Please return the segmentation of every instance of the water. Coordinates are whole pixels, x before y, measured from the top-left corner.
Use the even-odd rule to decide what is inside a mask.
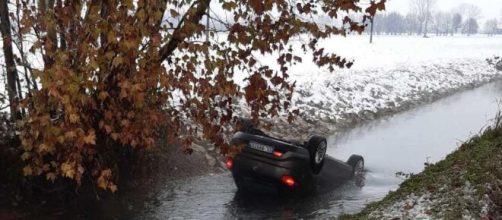
[[[357,213],[369,202],[383,198],[389,190],[394,190],[402,180],[395,176],[396,172],[417,173],[423,170],[425,162],[437,162],[454,150],[464,141],[481,130],[494,116],[498,108],[497,100],[502,96],[502,82],[494,82],[473,90],[460,93],[410,111],[381,119],[362,125],[346,132],[336,134],[329,138],[329,154],[337,158],[345,160],[353,153],[365,156],[367,170],[365,187],[359,188],[350,182],[331,190],[319,192],[307,197],[297,198],[278,198],[274,196],[265,196],[245,195],[238,193],[229,174],[221,174],[171,182],[157,189],[146,192],[140,197],[123,199],[118,210],[114,211],[107,210],[106,216],[121,219],[219,219],[314,218],[324,218],[336,216],[345,213]]]

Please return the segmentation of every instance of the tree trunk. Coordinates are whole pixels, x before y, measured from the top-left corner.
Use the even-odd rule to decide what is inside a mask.
[[[7,77],[7,90],[9,98],[11,117],[12,120],[20,119],[20,116],[18,108],[17,85],[16,86],[17,73],[12,46],[12,42],[11,25],[9,16],[8,1],[2,0],[0,3],[0,29],[3,39],[3,51],[5,60]]]
[[[428,26],[428,18],[426,18],[425,21],[423,32],[423,37],[426,38],[427,38]]]
[[[374,43],[373,42],[373,38],[374,24],[374,16],[371,20],[371,25],[370,29],[371,27],[370,34],[370,44]]]

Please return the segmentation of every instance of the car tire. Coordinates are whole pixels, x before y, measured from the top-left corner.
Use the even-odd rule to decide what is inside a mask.
[[[348,159],[347,164],[350,165],[352,167],[353,175],[354,176],[355,176],[359,173],[356,172],[363,172],[364,170],[364,159],[362,156],[358,155],[353,155]]]
[[[310,163],[312,171],[315,174],[319,174],[322,169],[327,149],[327,143],[326,138],[319,136],[312,136],[309,140],[306,145],[307,150],[309,151]]]
[[[259,135],[263,136],[264,134],[264,132],[256,128],[255,126],[250,119],[240,119],[241,127],[239,131],[246,133],[255,135]]]
[[[244,181],[241,177],[237,176],[234,176],[234,182],[236,186],[238,191],[243,192],[241,191],[245,191],[244,188],[244,184],[243,180]]]

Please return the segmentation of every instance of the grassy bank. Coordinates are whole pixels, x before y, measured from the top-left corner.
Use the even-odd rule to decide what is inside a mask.
[[[456,151],[448,156],[442,161],[432,165],[428,165],[422,173],[412,176],[402,183],[397,191],[389,193],[383,200],[369,204],[360,214],[342,216],[341,219],[414,219],[418,218],[449,219],[497,219],[501,218],[502,200],[502,121],[500,114],[493,126],[489,127],[481,134],[474,137],[463,145]]]

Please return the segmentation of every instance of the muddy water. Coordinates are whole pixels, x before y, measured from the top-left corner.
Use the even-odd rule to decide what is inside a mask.
[[[421,172],[426,162],[432,163],[440,160],[487,124],[498,109],[497,101],[502,95],[502,82],[494,82],[479,88],[454,95],[416,109],[362,125],[344,133],[336,134],[329,138],[329,154],[337,158],[344,160],[354,153],[364,155],[366,162],[366,186],[359,188],[350,182],[342,185],[334,184],[332,188],[321,190],[309,196],[298,198],[279,198],[275,196],[255,195],[244,195],[237,192],[229,173],[187,179],[165,184],[156,184],[155,190],[146,190],[139,196],[124,196],[112,209],[99,213],[92,213],[90,216],[121,219],[214,219],[313,218],[323,218],[336,216],[345,213],[354,213],[359,211],[369,202],[380,199],[390,190],[394,190],[402,180],[394,175],[398,172],[411,173]]]

